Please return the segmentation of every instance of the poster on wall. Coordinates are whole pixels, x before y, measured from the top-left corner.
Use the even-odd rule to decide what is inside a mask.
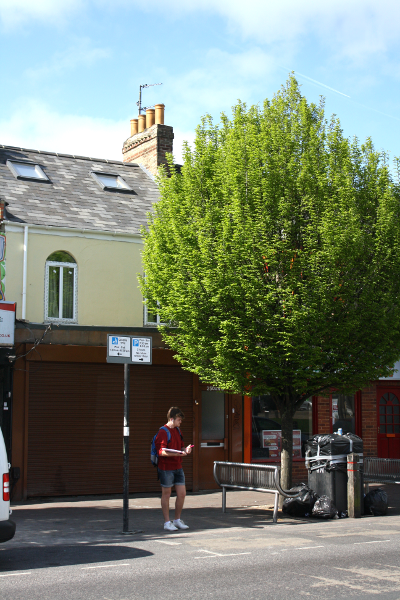
[[[268,449],[269,453],[269,458],[275,458],[279,459],[281,455],[281,441],[282,435],[281,430],[262,430],[262,447]],[[301,458],[301,430],[293,430],[293,458]]]
[[[14,345],[15,316],[16,312],[16,303],[0,301],[0,346],[5,346],[9,347]]]

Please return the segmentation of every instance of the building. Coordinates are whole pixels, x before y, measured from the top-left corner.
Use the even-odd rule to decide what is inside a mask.
[[[158,427],[164,424],[168,407],[178,404],[186,414],[183,430],[186,441],[194,443],[197,452],[187,459],[186,470],[188,489],[213,487],[212,461],[221,458],[242,459],[242,398],[201,386],[196,377],[181,369],[163,343],[156,329],[157,315],[146,314],[136,275],[141,272],[141,227],[158,196],[157,186],[149,171],[165,160],[165,151],[172,150],[173,128],[160,124],[153,124],[142,139],[144,167],[133,161],[129,150],[124,155],[129,163],[0,146],[0,200],[3,204],[1,231],[7,250],[2,276],[2,297],[17,304],[15,346],[0,351],[0,392],[3,406],[1,427],[7,433],[14,499],[42,496],[117,493],[122,490],[123,366],[106,363],[107,335],[113,333],[151,336],[153,340],[153,365],[131,367],[131,492],[159,490],[157,478],[150,462],[150,442]],[[171,144],[160,153],[160,140],[166,134]],[[132,135],[123,146],[139,147]],[[154,149],[149,152],[149,138]]]

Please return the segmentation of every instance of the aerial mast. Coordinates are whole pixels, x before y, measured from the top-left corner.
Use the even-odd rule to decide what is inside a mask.
[[[139,115],[142,114],[142,111],[146,111],[146,109],[151,108],[155,107],[154,106],[142,107],[142,89],[143,89],[154,86],[162,85],[162,83],[156,83],[154,84],[141,84],[139,90],[139,99],[137,103],[136,103],[139,109]]]

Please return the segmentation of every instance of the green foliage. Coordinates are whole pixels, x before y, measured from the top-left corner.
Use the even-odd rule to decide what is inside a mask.
[[[201,380],[237,392],[273,395],[282,413],[292,413],[306,398],[332,386],[348,393],[387,373],[400,355],[400,274],[399,197],[389,172],[386,155],[375,151],[371,139],[362,145],[344,138],[338,119],[325,120],[323,100],[319,105],[307,103],[292,76],[271,101],[265,100],[263,107],[236,104],[231,121],[224,114],[218,127],[206,116],[198,128],[193,151],[186,146],[181,175],[171,168],[172,177],[160,177],[161,198],[144,234],[145,244],[143,256],[146,278],[140,281],[150,310],[160,314],[162,323],[176,324],[161,326],[162,335],[184,368],[199,374]]]

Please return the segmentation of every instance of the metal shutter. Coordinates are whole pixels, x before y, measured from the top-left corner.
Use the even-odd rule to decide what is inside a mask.
[[[68,363],[37,363],[30,369],[29,388],[28,456],[28,496],[47,496],[122,493],[123,373],[123,365]],[[130,487],[131,493],[158,491],[159,487],[155,470],[150,463],[150,445],[153,435],[166,421],[166,414],[170,406],[178,405],[186,415],[182,430],[186,443],[191,443],[193,434],[192,375],[177,366],[131,366],[130,389]],[[188,457],[184,463],[188,489],[192,488],[193,472],[192,457]]]

